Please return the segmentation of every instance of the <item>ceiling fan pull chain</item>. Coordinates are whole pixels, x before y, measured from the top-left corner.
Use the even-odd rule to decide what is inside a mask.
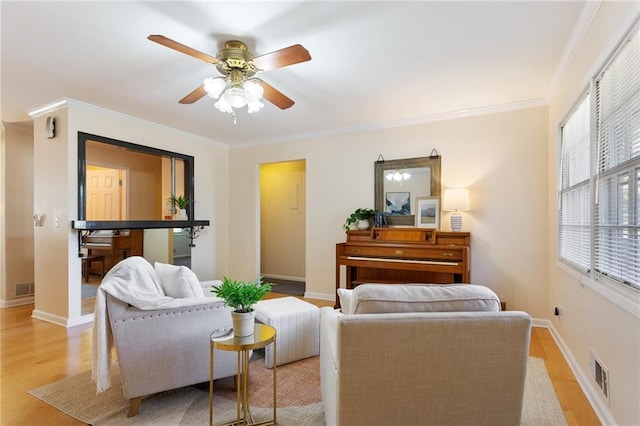
[[[236,113],[235,108],[232,108],[233,124],[235,125],[237,124],[236,119]]]

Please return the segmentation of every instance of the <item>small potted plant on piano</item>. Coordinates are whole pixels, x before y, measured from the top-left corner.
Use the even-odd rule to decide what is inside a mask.
[[[174,221],[175,220],[189,220],[187,215],[186,210],[190,203],[189,199],[181,195],[177,196],[172,193],[168,200],[169,204],[170,203]]]
[[[358,208],[347,218],[343,227],[344,231],[349,231],[354,227],[359,230],[367,230],[370,226],[370,220],[375,214],[375,210],[366,208]]]
[[[223,299],[226,305],[234,309],[231,313],[234,333],[235,336],[242,337],[253,335],[255,320],[255,313],[252,306],[260,300],[272,290],[272,283],[262,283],[262,277],[258,277],[251,281],[243,281],[233,280],[225,276],[221,285],[211,287],[210,291],[218,297]]]

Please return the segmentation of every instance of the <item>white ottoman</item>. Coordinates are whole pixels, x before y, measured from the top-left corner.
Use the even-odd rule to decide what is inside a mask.
[[[257,320],[276,329],[277,365],[281,365],[313,356],[319,355],[319,308],[314,305],[294,297],[285,297],[260,301],[254,305]],[[273,344],[265,347],[265,366],[273,369]]]

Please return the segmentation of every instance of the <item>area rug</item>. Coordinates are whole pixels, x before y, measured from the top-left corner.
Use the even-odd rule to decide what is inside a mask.
[[[201,425],[208,424],[208,385],[192,386],[161,393],[145,399],[142,403],[139,414],[132,418],[126,418],[127,404],[123,397],[119,371],[116,365],[112,370],[112,387],[103,394],[95,396],[95,386],[88,371],[28,392],[34,396],[75,418],[86,423],[98,426],[132,425],[139,426]],[[277,420],[279,425],[290,426],[309,425],[325,425],[319,385],[319,356],[278,367],[278,399]],[[522,425],[531,426],[561,426],[567,424],[542,359],[530,357],[525,392]],[[265,368],[261,359],[251,365],[250,403],[255,421],[268,420],[271,416],[271,370]],[[223,379],[215,382],[214,417],[216,424],[235,418],[236,408],[232,380]]]

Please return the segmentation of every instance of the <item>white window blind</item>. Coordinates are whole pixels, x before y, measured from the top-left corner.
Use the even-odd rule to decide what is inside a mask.
[[[636,33],[622,48],[596,81],[596,106],[598,151],[597,172],[597,203],[595,207],[595,225],[594,258],[596,272],[616,280],[640,289],[640,223],[638,219],[639,206],[640,144],[640,33]]]
[[[561,126],[559,177],[559,254],[560,260],[598,280],[606,280],[624,284],[640,290],[640,34],[637,23],[635,29],[592,83],[593,93],[584,97]]]
[[[587,271],[591,262],[590,183],[590,98],[588,94],[561,127],[560,202],[559,222],[560,258],[580,270]]]

